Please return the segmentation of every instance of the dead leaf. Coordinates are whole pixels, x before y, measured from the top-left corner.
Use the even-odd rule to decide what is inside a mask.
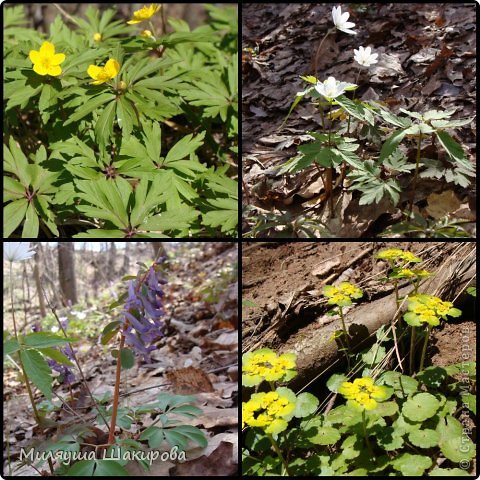
[[[427,198],[428,205],[426,208],[426,210],[430,216],[436,219],[442,218],[451,213],[455,211],[460,207],[461,203],[455,194],[452,190],[448,190],[439,194],[434,193],[430,194]]]
[[[238,465],[233,460],[233,444],[231,443],[222,441],[220,444],[209,456],[203,455],[197,459],[179,464],[170,469],[170,475],[175,476],[197,476],[201,477],[214,476],[230,476],[235,475],[238,469]]]

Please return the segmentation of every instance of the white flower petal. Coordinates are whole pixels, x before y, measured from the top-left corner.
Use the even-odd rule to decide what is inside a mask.
[[[16,261],[20,261],[28,259],[35,255],[35,251],[30,249],[30,242],[4,242],[4,260],[12,262]]]

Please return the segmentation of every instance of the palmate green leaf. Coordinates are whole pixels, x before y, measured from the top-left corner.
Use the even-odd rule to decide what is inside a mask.
[[[24,87],[20,88],[13,93],[8,99],[7,105],[5,111],[7,111],[14,107],[19,106],[23,109],[25,108],[29,101],[35,97],[42,89],[42,85],[37,86],[33,87],[29,85],[25,85]]]
[[[21,350],[19,354],[25,369],[26,374],[29,380],[50,400],[52,399],[52,383],[51,370],[46,361],[38,351],[34,350]]]
[[[216,208],[203,214],[203,218],[204,224],[213,228],[221,226],[221,231],[224,233],[235,232],[238,222],[238,204],[237,200],[226,198],[220,198],[207,201],[209,204]]]
[[[177,142],[169,151],[165,159],[165,164],[168,164],[177,160],[180,160],[185,158],[192,153],[196,151],[199,147],[203,145],[203,141],[205,136],[206,131],[202,131],[194,137],[193,134],[189,134],[184,137]]]
[[[15,140],[12,135],[9,139],[9,146],[3,144],[4,162],[4,171],[9,172],[15,174],[20,181],[24,186],[28,186],[30,182],[25,176],[24,172],[29,163],[27,158],[22,151],[19,146],[18,147]]]
[[[475,117],[470,117],[472,118],[461,119],[443,120],[433,120],[430,124],[435,128],[453,128],[466,125],[471,123],[474,118]]]
[[[151,183],[144,177],[138,184],[135,190],[135,203],[130,215],[130,222],[133,227],[140,225],[145,221],[150,211],[161,204],[161,192],[151,186]]]
[[[159,170],[153,180],[153,188],[160,192],[161,192],[160,203],[166,203],[167,211],[172,211],[181,207],[183,204],[182,198],[190,202],[198,198],[199,194],[192,187],[189,182],[185,181],[172,170]]]
[[[367,109],[361,104],[351,100],[344,96],[342,95],[335,98],[335,102],[351,115],[359,120],[364,121],[368,123],[373,126],[374,124],[374,117],[371,111]]]
[[[110,93],[103,93],[91,98],[77,109],[76,112],[71,115],[64,124],[65,126],[77,121],[83,118],[95,110],[102,105],[106,103],[115,99],[114,95]]]
[[[24,198],[17,200],[10,203],[4,207],[3,214],[4,221],[3,230],[4,237],[8,238],[16,229],[20,225],[24,218],[29,205],[28,201]]]
[[[406,134],[406,129],[399,129],[392,133],[392,134],[384,143],[380,152],[379,158],[379,162],[383,162],[387,158],[395,151],[401,141],[402,141]]]
[[[74,183],[81,192],[76,195],[86,202],[94,206],[80,204],[77,208],[90,216],[100,218],[111,221],[116,226],[122,228],[128,228],[129,223],[127,210],[127,206],[131,192],[131,186],[127,181],[120,177],[112,181],[102,178],[97,180],[87,181],[79,180]]]
[[[13,200],[19,199],[24,197],[25,191],[25,187],[20,183],[16,180],[8,176],[4,176],[3,179],[4,190],[3,191],[3,201],[6,202]]]
[[[118,124],[122,130],[124,138],[129,136],[132,131],[134,125],[138,125],[137,117],[133,108],[130,102],[122,95],[118,98],[116,113]]]
[[[166,232],[179,231],[181,237],[183,232],[187,232],[191,224],[198,218],[199,212],[187,205],[182,205],[172,210],[168,210],[157,215],[150,217],[137,228],[145,231]]]
[[[126,232],[119,230],[109,230],[101,229],[91,230],[91,229],[84,232],[80,233],[73,236],[73,238],[122,238],[126,237]]]

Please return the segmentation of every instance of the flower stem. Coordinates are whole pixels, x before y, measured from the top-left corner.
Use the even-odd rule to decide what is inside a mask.
[[[125,341],[125,337],[122,331],[118,352],[116,370],[116,378],[115,382],[111,421],[110,430],[108,440],[108,444],[110,445],[114,443],[115,436],[114,434],[116,425],[116,421],[118,409],[119,398],[119,394],[121,375],[121,352],[124,346]],[[124,326],[124,331],[128,327]]]
[[[273,448],[280,459],[284,468],[285,473],[286,471],[287,476],[291,476],[288,469],[288,465],[277,443],[270,434],[266,434],[272,444]],[[283,471],[282,474],[283,476]]]
[[[424,343],[422,350],[421,359],[420,364],[419,371],[423,370],[424,363],[426,352],[429,337],[432,327],[430,324],[427,329],[427,330]]]
[[[317,77],[318,65],[318,58],[323,44],[326,39],[329,35],[331,33],[335,30],[333,29],[329,29],[326,34],[322,40],[317,48],[314,59],[314,76]]]
[[[416,329],[413,325],[412,327],[411,336],[409,361],[410,371],[410,375],[412,375],[414,370],[414,349],[415,345]]]

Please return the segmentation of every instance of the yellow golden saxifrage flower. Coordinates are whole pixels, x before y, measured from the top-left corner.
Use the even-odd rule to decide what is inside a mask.
[[[39,51],[33,50],[29,51],[29,58],[32,62],[34,64],[33,69],[36,73],[43,76],[46,75],[56,76],[60,75],[62,71],[60,65],[65,59],[65,54],[61,53],[55,53],[55,46],[46,40],[40,47]]]
[[[102,39],[102,35],[98,32],[93,35],[93,37],[95,42],[100,42]]]
[[[136,24],[145,21],[149,19],[160,10],[161,6],[151,3],[149,7],[145,6],[139,10],[135,11],[133,14],[133,19],[128,21],[127,20],[127,24]]]
[[[91,84],[98,85],[104,83],[117,76],[120,70],[120,66],[118,62],[113,59],[109,59],[106,63],[104,67],[99,67],[94,65],[90,65],[87,70],[88,75],[95,80]]]
[[[404,251],[400,249],[388,249],[378,252],[375,256],[376,258],[389,261],[391,262],[396,260],[417,263],[423,261],[418,257],[417,257],[412,253],[408,251]]]
[[[355,379],[353,382],[343,382],[337,392],[341,394],[347,399],[349,404],[358,409],[372,410],[377,407],[377,401],[385,400],[389,396],[387,389],[384,387],[375,385],[373,379],[369,377]]]

